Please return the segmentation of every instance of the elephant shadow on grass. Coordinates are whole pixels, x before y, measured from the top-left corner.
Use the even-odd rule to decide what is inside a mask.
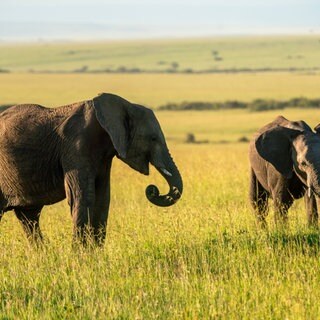
[[[213,236],[206,240],[203,244],[204,251],[210,256],[213,252],[218,250],[223,251],[227,250],[236,251],[246,251],[255,254],[259,251],[270,250],[270,249],[281,254],[291,254],[318,255],[320,254],[320,230],[314,229],[306,232],[302,230],[295,233],[289,233],[284,230],[278,230],[266,232],[262,231],[258,233],[251,233],[246,230],[242,230],[236,231],[236,234],[231,233],[224,231],[222,234]]]
[[[188,241],[184,238],[178,240],[180,246],[177,246],[177,241],[169,241],[165,243],[159,243],[156,241],[147,241],[140,245],[134,250],[129,253],[128,259],[130,263],[129,273],[134,273],[137,268],[141,268],[141,256],[148,257],[149,263],[159,270],[164,270],[172,278],[182,278],[191,273],[198,276],[207,276],[208,273],[214,275],[214,277],[228,279],[234,276],[235,269],[241,268],[245,268],[246,272],[250,273],[253,266],[258,269],[266,264],[282,261],[282,258],[301,255],[315,257],[319,256],[320,250],[320,234],[317,230],[306,232],[302,230],[295,233],[289,234],[284,231],[278,231],[268,232],[260,231],[255,233],[245,229],[234,231],[224,231],[220,233],[214,233],[210,234],[204,239],[199,239],[195,241]]]
[[[267,240],[271,248],[275,250],[286,250],[293,253],[300,253],[308,255],[318,255],[320,252],[320,232],[316,230],[306,233],[298,232],[294,234],[289,234],[282,232],[268,233]]]

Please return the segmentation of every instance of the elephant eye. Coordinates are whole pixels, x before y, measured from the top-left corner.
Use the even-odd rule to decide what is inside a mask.
[[[153,142],[157,141],[157,137],[154,135],[151,136],[151,141]]]

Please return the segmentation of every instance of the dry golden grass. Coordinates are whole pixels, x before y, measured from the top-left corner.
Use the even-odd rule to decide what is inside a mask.
[[[110,92],[121,95],[129,100],[155,108],[168,102],[197,101],[223,101],[227,100],[250,101],[257,98],[275,99],[282,100],[302,96],[310,98],[319,97],[320,79],[320,74],[279,73],[219,74],[201,74],[197,75],[175,74],[22,74],[0,74],[0,103],[24,103],[29,102],[52,106],[56,106],[82,100],[88,99],[100,92]]]

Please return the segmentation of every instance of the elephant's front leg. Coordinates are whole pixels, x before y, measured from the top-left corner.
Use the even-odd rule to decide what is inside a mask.
[[[275,222],[277,226],[282,226],[282,227],[287,225],[288,218],[287,215],[289,209],[293,203],[293,199],[289,192],[285,191],[280,191],[282,192],[275,192],[273,195],[274,206]]]
[[[80,240],[83,244],[87,244],[93,240],[94,229],[93,225],[94,217],[95,191],[95,179],[90,170],[84,169],[80,169],[78,170],[71,170],[66,173],[65,178],[65,187],[68,203],[70,207],[74,226],[74,232],[75,238]]]
[[[111,162],[103,169],[97,177],[95,183],[95,193],[94,218],[93,224],[94,228],[94,238],[97,245],[103,245],[106,235],[107,222],[109,209],[110,199],[110,176]]]
[[[304,196],[306,209],[307,214],[308,226],[311,227],[316,227],[318,223],[318,207],[320,210],[320,199],[313,194],[308,194],[308,192],[306,192]]]

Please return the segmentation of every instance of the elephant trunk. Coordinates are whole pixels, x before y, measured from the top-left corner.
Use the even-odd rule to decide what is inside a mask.
[[[310,198],[313,191],[316,195],[320,196],[320,167],[319,165],[320,163],[316,163],[316,165],[311,172],[307,174],[307,185],[308,191],[307,189],[308,195]]]
[[[170,188],[169,192],[165,195],[160,195],[158,188],[154,185],[149,185],[146,189],[146,196],[150,202],[158,206],[165,207],[171,206],[177,202],[180,198],[182,194],[183,190],[183,184],[181,176],[178,169],[175,164],[169,153],[169,160],[167,163],[166,168],[160,167],[154,164],[156,168],[166,180],[168,183]]]

